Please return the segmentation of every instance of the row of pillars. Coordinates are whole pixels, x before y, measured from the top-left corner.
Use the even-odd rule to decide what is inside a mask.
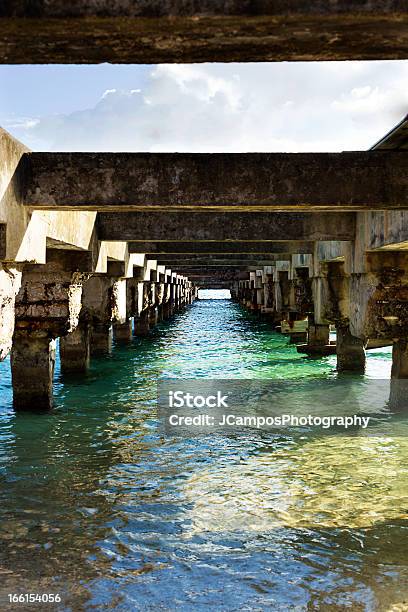
[[[14,408],[18,410],[50,410],[53,404],[53,381],[56,356],[56,342],[59,337],[61,371],[66,374],[73,373],[80,375],[88,370],[92,356],[110,353],[113,336],[117,342],[130,341],[133,335],[144,336],[159,322],[168,319],[193,301],[196,296],[196,287],[184,277],[167,278],[162,282],[141,281],[104,275],[89,275],[37,266],[27,266],[22,275],[21,287],[15,302],[15,326],[11,350],[11,364]]]
[[[249,278],[236,282],[231,291],[232,297],[247,309],[266,315],[274,327],[287,328],[291,342],[304,343],[298,351],[314,356],[322,356],[337,353],[337,371],[364,372],[366,363],[366,344],[362,339],[352,335],[348,323],[339,319],[333,321],[336,329],[336,343],[330,343],[330,334],[331,322],[319,320],[315,313],[316,279],[312,277],[312,267],[311,256],[303,256],[303,265],[295,267],[291,261],[278,262],[273,266],[267,266],[262,270],[248,273]],[[408,362],[404,359],[402,342],[394,343],[393,377],[403,377],[403,368],[400,363],[406,363],[406,372],[408,376]]]

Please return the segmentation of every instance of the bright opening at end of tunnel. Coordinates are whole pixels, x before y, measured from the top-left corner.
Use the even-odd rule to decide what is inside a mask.
[[[198,298],[204,300],[214,300],[231,299],[231,294],[230,290],[226,289],[227,290],[221,289],[217,290],[203,289],[199,289],[198,294]]]

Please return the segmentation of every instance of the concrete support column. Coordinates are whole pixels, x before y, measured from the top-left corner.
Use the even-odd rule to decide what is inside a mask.
[[[85,283],[84,288],[82,303],[81,319],[88,322],[91,327],[91,355],[97,355],[110,352],[112,345],[112,336],[111,325],[114,323],[124,323],[127,319],[127,301],[126,280],[104,275],[94,276]]]
[[[77,272],[67,272],[44,266],[31,265],[25,267],[20,291],[16,297],[15,310],[15,328],[11,358],[14,406],[18,410],[49,410],[53,403],[53,390],[52,385],[55,360],[55,339],[74,331],[78,324],[81,306],[82,284],[85,276]]]
[[[389,402],[388,405],[391,410],[400,412],[408,410],[408,382],[404,382],[408,379],[408,341],[405,339],[398,339],[393,342],[392,361]]]
[[[115,341],[122,342],[129,342],[132,338],[133,326],[133,322],[131,318],[122,323],[114,323],[113,328],[113,334]]]
[[[102,354],[109,353],[112,348],[112,331],[110,323],[93,323],[91,331],[91,355],[96,356]]]
[[[139,336],[144,336],[148,335],[150,329],[149,318],[149,311],[146,309],[141,312],[139,316],[135,321],[134,328],[134,335]]]
[[[158,308],[155,306],[153,306],[149,309],[148,313],[149,319],[149,324],[151,328],[155,327],[157,325],[158,321]]]
[[[329,324],[318,324],[309,322],[308,331],[308,344],[314,346],[324,346],[329,344],[330,332],[330,328]]]
[[[175,284],[174,287],[174,312],[178,312],[180,308],[180,286],[179,284]]]
[[[163,303],[163,318],[164,320],[168,320],[172,316],[174,312],[174,308],[173,303],[170,299],[169,301]]]
[[[337,336],[336,348],[337,360],[337,367],[338,371],[350,371],[363,373],[365,369],[366,355],[363,341],[351,334],[348,326],[339,326],[336,328]]]
[[[392,363],[391,378],[396,379],[408,379],[408,341],[405,339],[401,339],[394,341],[393,345],[392,356]]]
[[[14,334],[11,356],[11,362],[13,393],[13,405],[16,410],[47,411],[51,409],[53,404],[53,380],[55,361],[55,340],[51,339],[46,331],[40,331],[36,332],[19,330]]]
[[[75,372],[84,372],[89,368],[90,360],[90,328],[88,324],[80,322],[79,326],[70,333],[65,336],[60,338],[60,350],[61,370],[66,373]]]

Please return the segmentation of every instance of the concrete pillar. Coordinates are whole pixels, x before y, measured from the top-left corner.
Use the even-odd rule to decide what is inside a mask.
[[[364,344],[361,339],[356,337],[351,334],[348,326],[339,326],[336,328],[337,336],[336,348],[337,360],[337,367],[338,371],[350,371],[364,373],[366,358]]]
[[[80,323],[78,327],[66,336],[60,338],[60,350],[61,370],[66,373],[75,372],[84,372],[89,368],[90,360],[90,330],[89,325],[85,323],[83,324]]]
[[[152,328],[156,326],[158,322],[158,308],[154,306],[153,306],[149,309],[148,313],[149,319],[149,326]]]
[[[31,265],[24,268],[21,286],[15,302],[15,328],[11,358],[14,404],[16,410],[48,410],[53,404],[52,382],[55,359],[55,339],[71,332],[77,327],[81,308],[82,284],[85,277],[80,273],[57,270],[47,266]]]
[[[163,320],[168,320],[173,314],[173,305],[172,301],[169,300],[169,301],[163,303],[163,309],[162,307],[163,316]]]
[[[408,379],[408,342],[405,338],[393,341],[392,362],[390,388],[390,392],[388,406],[390,410],[400,412],[404,410],[405,414],[408,408],[408,382],[404,382]]]
[[[51,339],[46,331],[42,330],[38,332],[19,330],[14,334],[11,356],[11,364],[13,391],[13,405],[16,410],[47,411],[51,409],[53,404],[53,378],[55,362],[55,340]]]
[[[112,331],[110,323],[93,323],[91,330],[91,355],[96,356],[102,354],[110,353],[112,348]]]
[[[150,329],[149,318],[149,310],[143,310],[139,315],[138,319],[135,319],[134,328],[134,335],[139,336],[144,336],[148,335]]]
[[[308,330],[308,344],[314,346],[324,346],[329,344],[330,333],[330,329],[329,324],[323,324],[309,323]]]
[[[4,360],[9,353],[11,349],[15,323],[15,298],[21,286],[22,271],[15,267],[9,268],[4,267],[4,265],[0,265],[0,361]]]
[[[391,378],[396,379],[408,379],[408,341],[405,339],[401,339],[394,341],[393,345],[392,356],[392,363]]]
[[[96,355],[110,352],[112,345],[112,340],[111,325],[114,323],[124,323],[127,319],[127,301],[126,280],[104,275],[94,276],[88,280],[84,285],[82,304],[81,318],[89,323],[91,328],[91,355]]]
[[[113,323],[113,333],[115,341],[120,342],[128,342],[132,339],[133,327],[133,321],[131,318],[122,323]]]

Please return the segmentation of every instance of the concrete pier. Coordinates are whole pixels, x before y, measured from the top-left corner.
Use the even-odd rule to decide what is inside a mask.
[[[314,356],[333,353],[334,345],[329,343],[329,324],[337,329],[336,351],[338,371],[364,372],[366,347],[393,345],[393,380],[407,377],[408,297],[408,183],[406,171],[408,120],[403,121],[370,151],[346,154],[218,154],[75,154],[33,153],[0,129],[0,360],[11,354],[15,409],[49,409],[52,405],[52,382],[55,357],[54,341],[59,338],[62,372],[85,372],[93,355],[109,353],[113,331],[116,341],[131,341],[133,319],[134,335],[147,336],[151,328],[194,303],[199,288],[229,288],[232,298],[294,341],[304,340],[306,345],[298,350]],[[208,176],[215,177],[210,190]],[[305,184],[305,172],[311,179]]]

